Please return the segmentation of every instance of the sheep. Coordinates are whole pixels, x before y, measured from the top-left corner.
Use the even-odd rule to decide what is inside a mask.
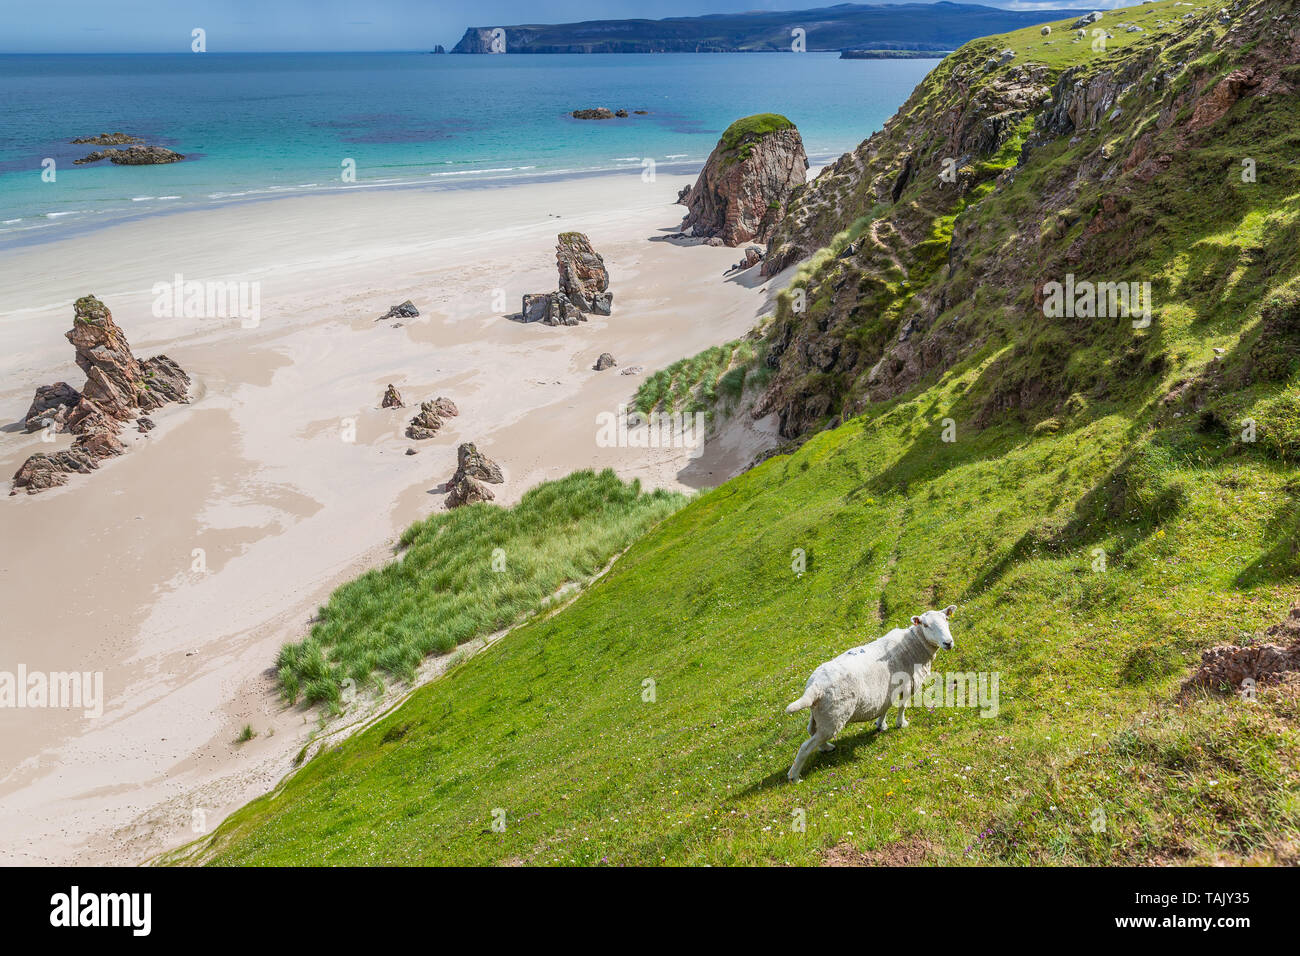
[[[807,682],[803,695],[785,708],[788,715],[811,707],[808,731],[810,736],[800,747],[787,776],[791,782],[801,782],[801,770],[813,752],[833,750],[831,738],[850,722],[875,721],[878,732],[886,730],[886,716],[893,702],[898,704],[897,728],[908,727],[905,712],[907,700],[929,675],[932,660],[940,648],[950,650],[955,646],[947,623],[956,610],[954,604],[941,611],[930,610],[911,618],[911,627],[895,629],[875,641],[849,650],[816,668]]]

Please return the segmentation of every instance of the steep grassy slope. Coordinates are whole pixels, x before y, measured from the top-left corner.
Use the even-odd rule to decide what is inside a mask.
[[[1156,16],[1129,48],[1094,55],[1085,43],[1043,70],[1022,110],[986,112],[952,96],[942,66],[909,102],[932,116],[966,111],[966,130],[983,144],[945,194],[910,173],[899,192],[882,171],[863,173],[864,193],[831,200],[833,186],[853,187],[850,162],[811,192],[787,224],[784,243],[832,242],[808,260],[797,281],[811,308],[778,313],[773,403],[802,445],[693,500],[633,545],[606,576],[558,615],[531,622],[421,691],[379,724],[311,761],[276,794],[251,804],[175,859],[238,863],[806,863],[861,860],[1047,863],[1295,859],[1300,841],[1300,741],[1296,684],[1262,688],[1258,698],[1175,693],[1203,647],[1243,641],[1284,616],[1300,590],[1300,478],[1294,469],[1300,386],[1300,181],[1295,166],[1299,29],[1292,5],[1257,0],[1230,7],[1230,24],[1168,2],[1105,17]],[[956,602],[955,651],[939,655],[936,670],[998,674],[998,708],[922,707],[904,731],[854,725],[792,785],[784,777],[807,721],[782,712],[816,664],[929,608]],[[1083,277],[1152,281],[1158,309],[1149,328],[1121,318],[1048,319],[1039,307],[1041,284],[1071,271]],[[860,151],[868,162],[909,164],[904,153],[884,158],[900,129]],[[1029,51],[1044,38],[1028,31],[981,44]],[[942,142],[912,159],[912,169],[937,172]],[[986,63],[979,47],[944,61],[949,69]],[[1215,93],[1235,69],[1255,71],[1228,96]],[[1241,182],[1244,157],[1256,159],[1257,182]]]

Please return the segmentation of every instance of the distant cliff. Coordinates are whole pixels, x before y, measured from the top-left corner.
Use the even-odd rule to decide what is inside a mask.
[[[470,27],[451,53],[629,53],[791,51],[801,30],[806,51],[839,51],[849,49],[950,51],[973,38],[1082,14],[1087,10],[1060,9],[1013,11],[973,4],[941,2],[886,5],[846,4],[802,11],[756,12],[654,20],[637,19],[588,21],[568,24]]]

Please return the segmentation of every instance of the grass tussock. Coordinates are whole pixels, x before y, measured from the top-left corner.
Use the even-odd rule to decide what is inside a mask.
[[[609,469],[599,474],[586,470],[532,489],[512,508],[482,503],[434,515],[409,527],[400,539],[405,551],[401,558],[336,589],[305,641],[284,645],[276,662],[285,699],[338,705],[345,679],[361,684],[381,672],[409,680],[426,655],[450,651],[469,640],[515,624],[565,584],[587,581],[648,528],[682,505],[682,496],[665,492],[642,493],[638,483],[624,484]]]

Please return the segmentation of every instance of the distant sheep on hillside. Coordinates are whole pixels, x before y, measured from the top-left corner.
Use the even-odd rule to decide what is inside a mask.
[[[939,648],[950,650],[955,646],[947,622],[956,610],[955,605],[940,611],[930,610],[912,618],[910,627],[895,629],[875,641],[849,650],[818,667],[809,678],[803,695],[786,708],[787,714],[810,708],[809,739],[802,744],[788,773],[788,780],[799,783],[804,765],[813,752],[832,750],[831,738],[850,722],[875,721],[878,730],[885,730],[886,716],[892,704],[898,702],[897,727],[906,728],[905,709],[912,692],[923,684],[930,672],[931,663]]]

